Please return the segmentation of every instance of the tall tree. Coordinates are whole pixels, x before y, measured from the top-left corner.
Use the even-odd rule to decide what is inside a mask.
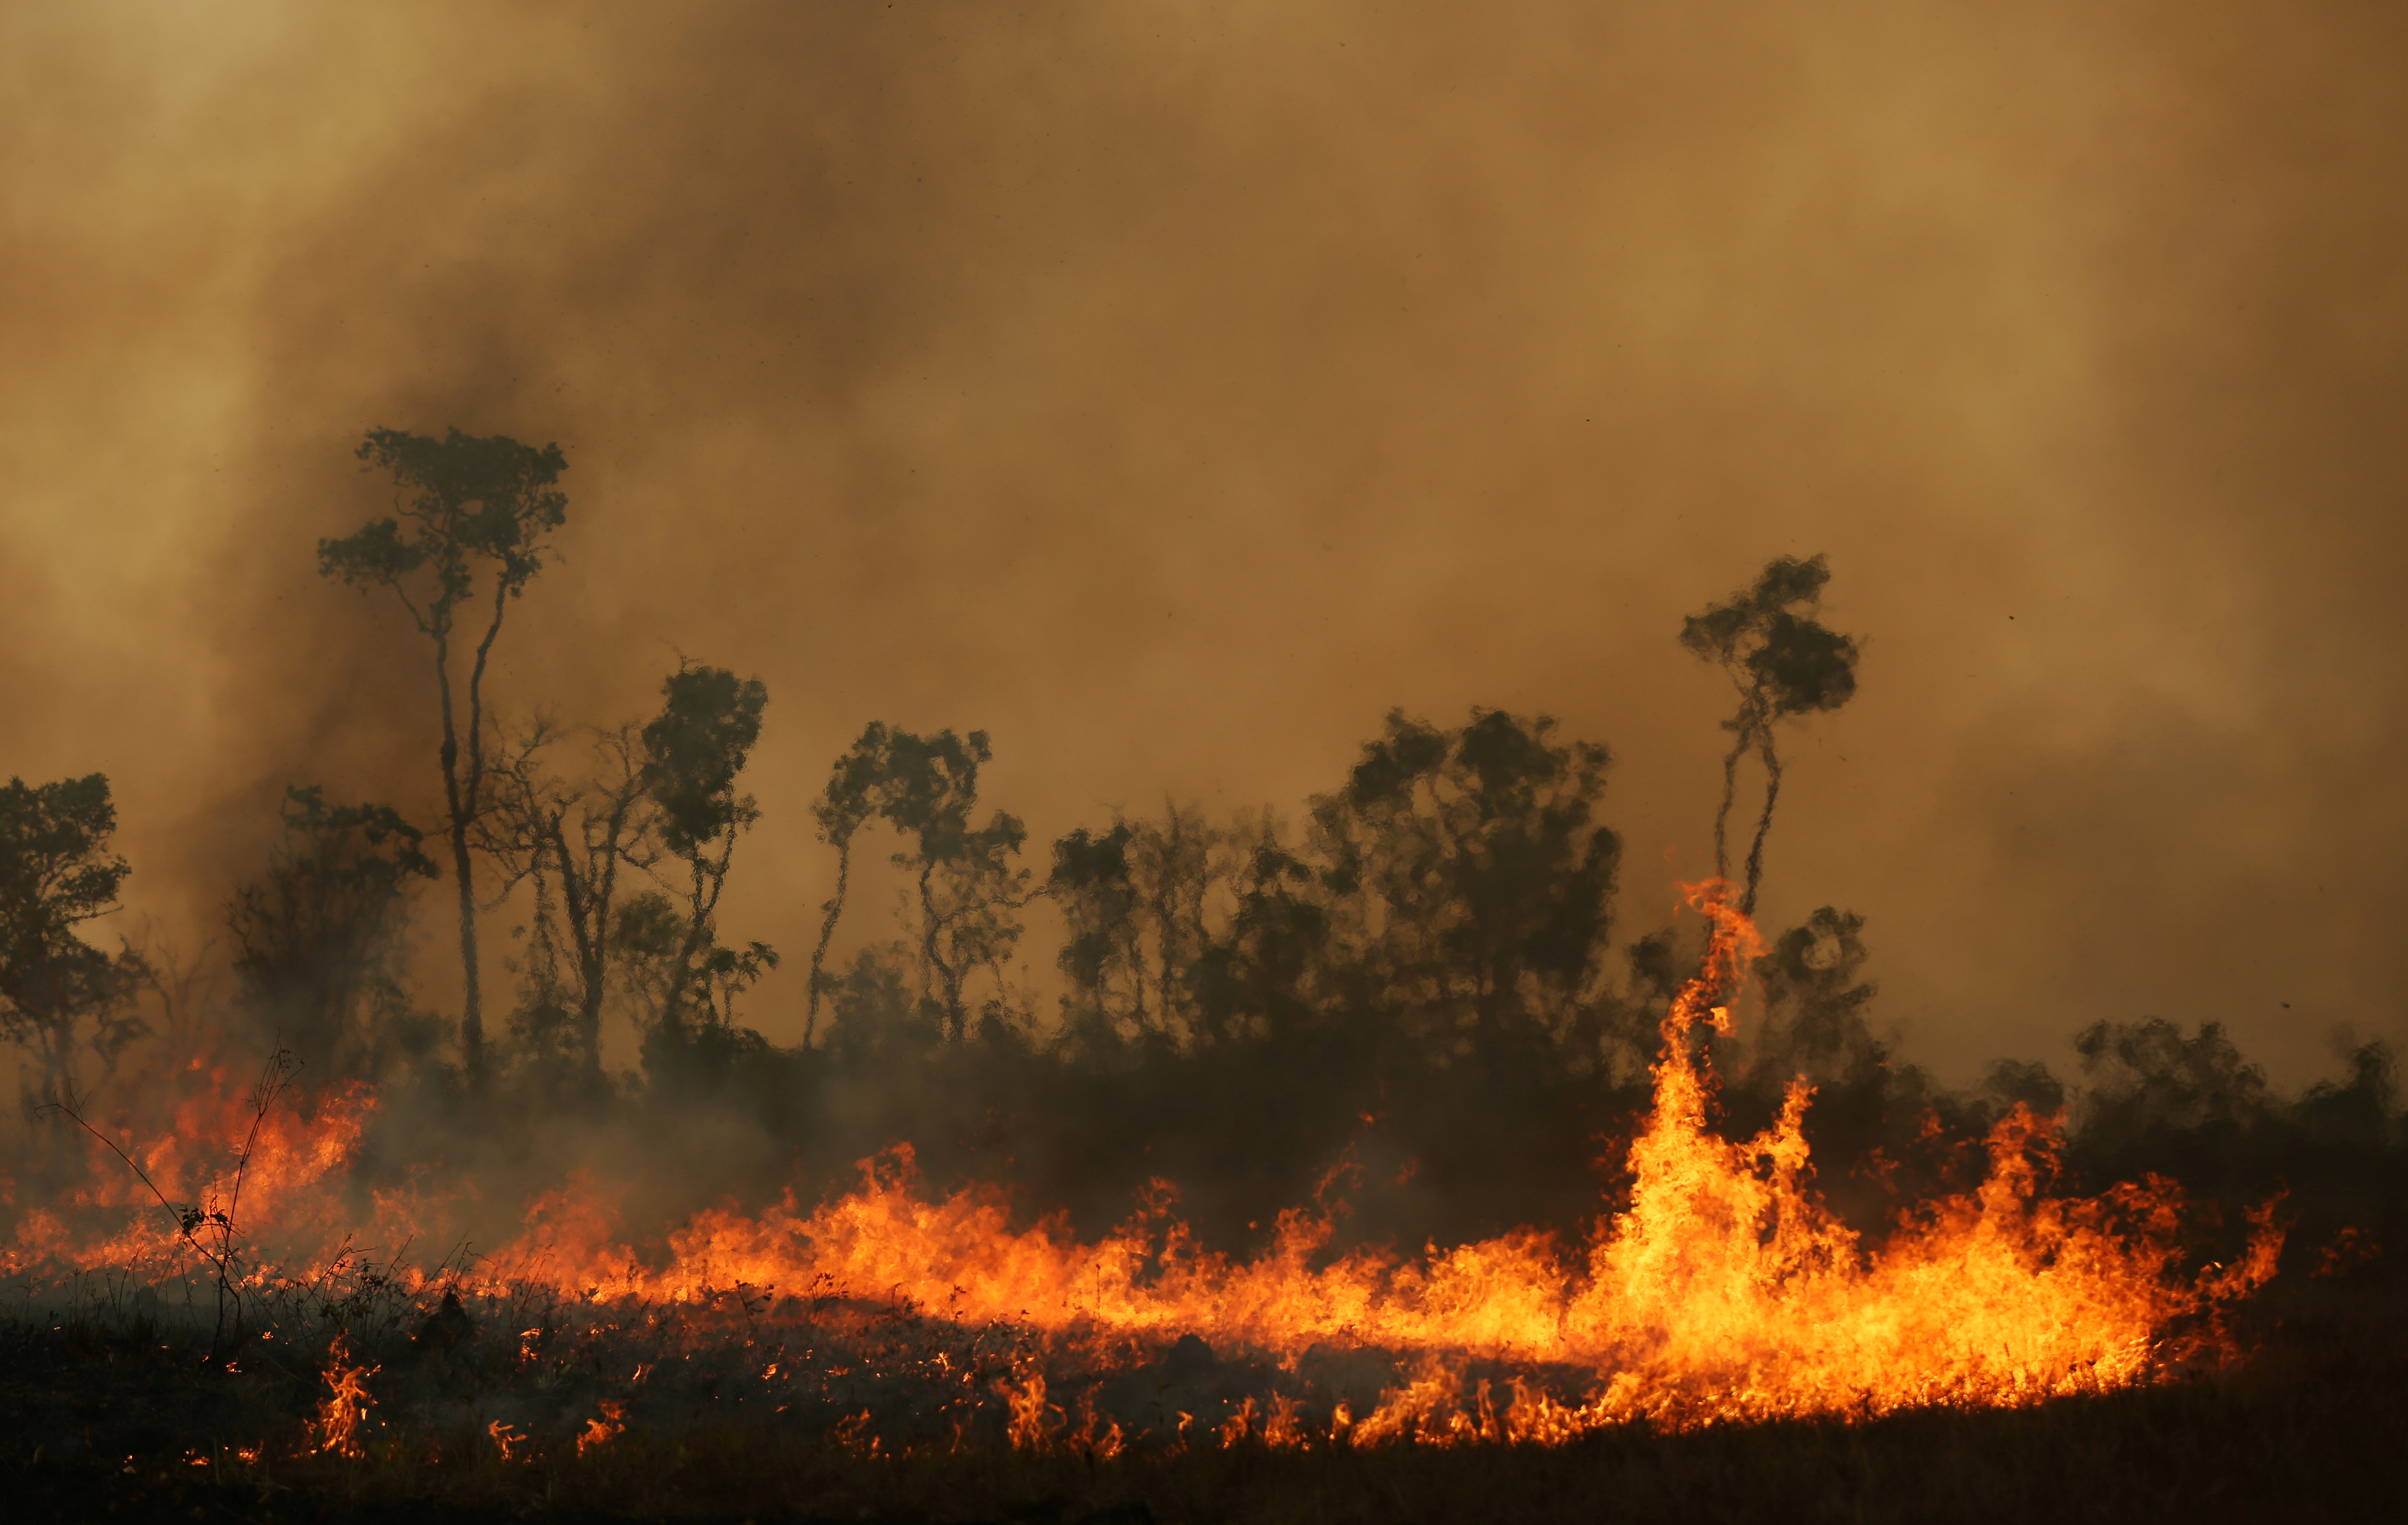
[[[397,493],[395,515],[372,521],[350,536],[320,541],[320,572],[357,588],[389,588],[433,645],[441,726],[439,757],[457,888],[464,983],[463,1059],[472,1077],[484,1073],[483,1031],[470,841],[485,799],[483,681],[507,610],[543,566],[549,533],[566,522],[566,497],[554,485],[566,462],[554,443],[538,449],[506,437],[474,438],[451,427],[442,440],[380,427],[368,432],[355,453],[359,459],[392,475]],[[453,640],[463,608],[475,597],[481,567],[490,602],[465,682],[465,716],[455,712]]]
[[[848,893],[851,847],[855,834],[881,807],[891,765],[889,730],[882,723],[872,721],[846,753],[836,759],[822,798],[814,804],[813,813],[820,838],[838,850],[838,877],[833,896],[823,904],[824,923],[811,958],[804,1047],[812,1045],[823,992],[830,982],[824,970],[825,957],[842,912]]]
[[[1024,928],[1016,914],[1026,904],[1029,871],[1014,863],[1026,839],[1025,827],[1015,816],[996,810],[983,827],[971,827],[979,766],[993,755],[986,732],[972,730],[965,740],[947,730],[928,739],[896,729],[889,732],[880,813],[914,848],[895,857],[896,865],[914,874],[920,913],[919,953],[929,987],[941,1007],[949,1038],[958,1044],[967,1034],[966,980],[982,964],[998,971]]]
[[[753,944],[750,957],[717,948],[715,917],[738,838],[759,819],[754,798],[737,790],[737,780],[759,737],[767,694],[760,679],[740,679],[725,669],[683,665],[663,683],[664,709],[639,734],[643,756],[638,774],[652,804],[661,845],[686,870],[681,933],[668,949],[662,995],[662,1016],[672,1026],[681,1021],[697,974],[718,983],[708,989],[724,990],[732,977],[740,986],[777,957],[765,944]]]
[[[81,940],[75,928],[113,911],[130,866],[108,850],[117,819],[107,776],[98,773],[34,786],[15,777],[0,792],[0,1036],[30,1051],[41,1065],[43,1099],[56,1101],[72,1080],[85,1021],[93,1024],[91,1044],[107,1060],[145,1029],[130,1005],[146,971],[131,950],[113,957]]]
[[[1716,876],[1727,878],[1727,827],[1734,806],[1739,763],[1753,752],[1767,774],[1763,803],[1748,856],[1740,910],[1752,914],[1761,882],[1764,848],[1783,780],[1775,730],[1780,722],[1839,708],[1856,692],[1858,649],[1854,640],[1826,628],[1813,617],[1830,574],[1825,555],[1809,558],[1779,557],[1767,564],[1754,584],[1684,620],[1680,640],[1685,649],[1722,669],[1738,693],[1738,709],[1723,726],[1733,737],[1724,762],[1724,786],[1713,831]]]
[[[1132,834],[1127,850],[1130,880],[1138,901],[1137,915],[1153,942],[1154,1002],[1165,1029],[1180,1025],[1192,1034],[1197,1014],[1194,977],[1197,962],[1211,940],[1206,909],[1217,887],[1226,885],[1235,870],[1232,833],[1211,826],[1199,807],[1167,799],[1161,818],[1129,823]]]
[[[1066,1003],[1075,1031],[1099,1038],[1111,1033],[1124,1017],[1135,1035],[1144,1037],[1149,1028],[1142,941],[1144,903],[1132,871],[1132,843],[1136,834],[1126,822],[1117,822],[1109,832],[1096,833],[1083,827],[1056,841],[1046,889],[1063,912],[1069,934],[1056,961],[1074,987]]]
[[[585,1083],[597,1081],[601,1072],[601,1021],[610,978],[611,930],[621,905],[623,870],[648,874],[661,860],[654,829],[653,796],[641,764],[637,725],[593,733],[593,767],[581,782],[566,781],[544,770],[543,755],[559,737],[547,721],[538,720],[517,744],[494,763],[494,806],[480,829],[481,842],[514,880],[527,879],[536,888],[531,1005],[522,1015],[537,1028],[559,1024],[569,1057]],[[562,981],[558,968],[565,941],[570,977]]]

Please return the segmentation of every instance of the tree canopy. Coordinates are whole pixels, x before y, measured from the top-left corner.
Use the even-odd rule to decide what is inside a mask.
[[[0,792],[0,1036],[32,1051],[40,1064],[47,1096],[72,1081],[76,1052],[87,1042],[107,1058],[142,1031],[141,1023],[125,1008],[143,971],[130,952],[113,957],[83,941],[77,928],[113,911],[131,867],[109,849],[117,820],[108,777],[96,773],[34,785],[13,777]]]
[[[1807,558],[1779,556],[1767,564],[1753,584],[1685,619],[1679,639],[1684,649],[1722,669],[1736,691],[1739,708],[1723,725],[1733,738],[1724,762],[1724,788],[1713,828],[1716,876],[1727,876],[1727,825],[1735,802],[1739,764],[1750,753],[1759,757],[1766,778],[1762,809],[1748,856],[1740,909],[1752,914],[1761,884],[1764,850],[1782,784],[1783,764],[1777,748],[1776,724],[1842,706],[1856,692],[1859,648],[1854,640],[1828,629],[1814,616],[1830,574],[1825,555]]]

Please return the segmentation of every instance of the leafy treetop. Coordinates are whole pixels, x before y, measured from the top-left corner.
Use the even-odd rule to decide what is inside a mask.
[[[565,523],[567,497],[554,486],[566,462],[556,443],[536,449],[505,436],[474,438],[452,426],[442,440],[387,428],[370,429],[355,453],[361,461],[388,471],[407,495],[397,516],[374,520],[349,537],[320,541],[321,570],[353,586],[384,585],[395,588],[423,629],[449,628],[451,609],[472,591],[474,558],[494,562],[498,594],[517,597],[541,567],[545,535]],[[423,606],[408,593],[407,582],[423,568],[431,568],[435,588]]]

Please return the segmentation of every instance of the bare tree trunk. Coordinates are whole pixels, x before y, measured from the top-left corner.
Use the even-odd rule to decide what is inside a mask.
[[[939,979],[944,994],[949,1038],[956,1045],[963,1041],[966,1031],[966,1014],[961,999],[962,973],[946,961],[939,950],[942,923],[936,913],[930,883],[934,863],[932,859],[924,863],[919,881],[919,892],[924,913],[924,956]]]
[[[810,973],[806,1027],[802,1047],[809,1048],[812,1043],[817,1014],[821,1000],[821,982],[824,957],[838,921],[847,894],[851,833],[847,832],[837,842],[839,856],[838,879],[834,897],[824,904],[824,915],[823,928],[812,956]]]
[[[1727,878],[1727,827],[1735,800],[1737,769],[1742,758],[1749,749],[1753,739],[1747,722],[1746,712],[1743,709],[1734,727],[1736,734],[1734,746],[1724,760],[1724,788],[1715,819],[1713,831],[1714,874],[1717,879]]]
[[[1746,865],[1746,880],[1739,909],[1743,914],[1754,915],[1762,871],[1764,850],[1782,782],[1782,766],[1778,757],[1771,730],[1768,726],[1763,731],[1759,753],[1767,770],[1767,781],[1763,807]]]
[[[715,908],[728,872],[737,829],[730,826],[717,863],[711,863],[698,853],[691,861],[694,879],[689,904],[690,913],[686,935],[670,975],[663,1009],[663,1021],[673,1025],[681,1023],[680,1012],[697,956],[710,946],[715,935]]]
[[[474,894],[467,843],[469,827],[480,813],[484,774],[481,685],[507,606],[510,587],[507,580],[496,576],[494,609],[487,632],[477,647],[468,684],[467,744],[469,762],[464,787],[454,790],[453,837],[460,881],[464,962],[466,975],[463,1029],[464,1057],[473,1084],[481,1085],[485,1073],[480,973],[474,917]]]
[[[608,927],[602,923],[610,900],[610,886],[607,879],[599,889],[589,894],[587,914],[593,924],[589,932],[580,938],[578,952],[580,983],[577,1037],[582,1055],[583,1066],[590,1079],[601,1074],[600,1043],[601,1014],[607,990],[608,958]]]
[[[610,897],[610,865],[606,863],[599,885],[583,876],[594,871],[590,862],[580,867],[573,858],[566,839],[565,813],[552,816],[541,825],[543,845],[552,853],[562,884],[562,899],[579,981],[575,1035],[582,1065],[589,1077],[599,1073],[599,1028],[607,950],[605,919]]]
[[[464,1065],[473,1081],[483,1074],[484,1057],[472,867],[468,837],[472,813],[465,799],[459,771],[459,747],[448,664],[448,632],[438,628],[435,633],[442,735],[439,756],[445,789],[459,907],[460,944],[464,973],[463,1014],[461,1038]]]

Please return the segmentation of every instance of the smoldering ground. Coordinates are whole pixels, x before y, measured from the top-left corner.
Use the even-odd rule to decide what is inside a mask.
[[[347,449],[372,424],[561,441],[572,525],[502,643],[501,703],[599,723],[640,712],[679,652],[764,675],[776,699],[751,780],[766,815],[726,919],[788,950],[808,946],[833,868],[804,823],[827,762],[868,718],[994,733],[985,795],[1052,836],[1165,796],[1289,809],[1332,784],[1391,705],[1452,723],[1473,702],[1555,714],[1616,752],[1607,813],[1627,837],[1623,927],[1652,927],[1705,848],[1723,693],[1671,644],[1680,615],[1784,550],[1833,557],[1832,623],[1867,638],[1863,697],[1797,754],[1767,895],[1775,925],[1828,901],[1862,912],[1910,1051],[1960,1075],[1998,1053],[2046,1054],[2099,1017],[2216,1019],[2287,1077],[2324,1071],[2332,1027],[2400,1036],[2400,614],[2402,23],[2379,8],[2045,5],[1960,15],[1908,6],[1358,6],[548,8],[17,6],[7,15],[6,368],[7,770],[33,780],[103,770],[118,786],[131,904],[197,949],[232,883],[263,856],[288,782],[436,813],[425,655],[396,618],[316,579],[311,550],[383,501]],[[755,992],[751,1019],[795,1038],[793,969]]]

